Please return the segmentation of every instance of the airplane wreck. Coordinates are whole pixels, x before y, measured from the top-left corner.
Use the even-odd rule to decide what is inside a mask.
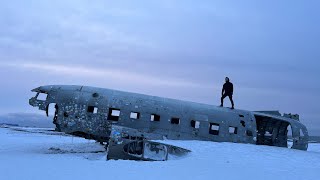
[[[289,147],[288,140],[292,138],[292,149],[307,150],[308,146],[308,133],[307,129],[299,120],[298,115],[285,114],[283,117],[279,112],[263,111],[258,112],[216,107],[216,106],[139,94],[107,89],[83,86],[59,85],[54,85],[50,86],[42,86],[32,90],[36,95],[29,100],[29,104],[42,110],[49,114],[49,109],[53,108],[55,112],[53,120],[57,131],[63,132],[88,139],[93,139],[107,146],[108,159],[125,159],[159,161],[167,160],[168,155],[184,155],[190,150],[157,142],[156,140],[162,140],[166,139],[177,140],[196,140],[222,142],[244,143],[282,147]]]

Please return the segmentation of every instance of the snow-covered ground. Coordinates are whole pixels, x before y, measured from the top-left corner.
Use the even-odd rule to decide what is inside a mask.
[[[163,162],[148,162],[116,160],[106,161],[106,156],[104,152],[104,148],[97,143],[79,138],[67,136],[62,133],[51,132],[46,129],[24,128],[0,128],[0,180],[34,180],[87,179],[97,180],[102,179],[109,179],[113,180],[120,179],[126,180],[131,179],[151,179],[149,180],[160,179],[165,180],[172,179],[176,180],[199,179],[203,180],[210,179],[266,179],[270,180],[281,179],[299,180],[316,179],[320,179],[320,144],[309,144],[309,151],[303,151],[274,147],[250,145],[246,144],[208,142],[196,141],[163,141],[166,143],[177,145],[188,149],[193,152],[184,157]]]

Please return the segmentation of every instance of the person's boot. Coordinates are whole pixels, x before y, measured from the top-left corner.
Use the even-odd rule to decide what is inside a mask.
[[[231,107],[231,109],[234,109],[234,107]]]
[[[221,104],[220,107],[223,107],[223,104]]]

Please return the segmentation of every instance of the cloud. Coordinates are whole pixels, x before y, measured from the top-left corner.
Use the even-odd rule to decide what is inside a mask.
[[[175,87],[198,87],[203,85],[197,83],[191,82],[183,79],[167,78],[151,76],[147,74],[142,74],[124,70],[126,69],[105,68],[101,68],[80,66],[61,64],[38,63],[30,62],[21,62],[17,63],[0,63],[0,66],[7,67],[23,69],[32,71],[36,71],[49,74],[52,73],[56,75],[62,75],[60,76],[70,75],[78,77],[103,78],[107,77],[110,79],[115,79],[122,82],[133,83],[141,85],[166,86]]]

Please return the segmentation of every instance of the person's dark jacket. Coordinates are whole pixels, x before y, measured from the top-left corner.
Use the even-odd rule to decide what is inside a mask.
[[[233,95],[233,84],[231,82],[227,82],[223,85],[222,94],[228,95],[226,96]]]

